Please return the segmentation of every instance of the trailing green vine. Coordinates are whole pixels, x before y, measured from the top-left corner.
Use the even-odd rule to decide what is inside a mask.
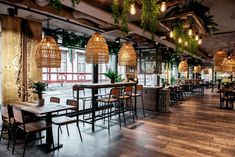
[[[161,12],[160,11],[160,4],[157,3],[157,0],[141,0],[142,6],[141,23],[141,27],[144,31],[149,30],[152,34],[152,39],[154,39],[154,35],[156,31],[157,24],[159,23],[158,18]]]
[[[119,19],[120,15],[119,10],[119,1],[118,0],[114,0],[112,5],[112,9],[113,15],[112,13],[114,21],[114,22],[116,25],[119,24]]]

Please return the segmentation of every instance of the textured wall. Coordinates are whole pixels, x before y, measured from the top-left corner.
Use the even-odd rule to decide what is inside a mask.
[[[41,23],[30,21],[24,20],[19,18],[11,17],[5,16],[7,17],[2,18],[2,100],[4,104],[12,102],[25,101],[31,101],[33,95],[31,91],[30,86],[31,82],[42,79],[42,74],[41,69],[36,68],[35,55],[36,44],[41,40],[42,32],[42,28]]]

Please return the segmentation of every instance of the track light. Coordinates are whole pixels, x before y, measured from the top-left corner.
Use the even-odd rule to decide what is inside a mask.
[[[199,37],[196,33],[195,40],[198,41],[199,39]]]
[[[192,34],[192,28],[190,27],[188,31],[188,35],[191,36],[192,36],[193,32]]]

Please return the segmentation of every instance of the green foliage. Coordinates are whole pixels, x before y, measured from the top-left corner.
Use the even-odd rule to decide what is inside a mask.
[[[54,7],[56,9],[60,11],[62,7],[62,3],[61,0],[51,0],[51,4],[53,8]],[[80,0],[70,0],[72,4],[72,8],[76,7],[74,6],[77,5],[80,3]]]
[[[114,0],[112,5],[112,9],[114,21],[115,24],[119,24],[119,20],[121,20],[122,31],[125,33],[128,33],[128,17],[130,5],[133,3],[132,0],[123,0],[122,7],[122,11],[120,14],[119,7],[119,2],[118,0]]]
[[[118,0],[114,0],[112,6],[111,5],[112,9],[114,22],[116,25],[119,24],[119,19],[120,15],[119,10],[119,1]]]
[[[47,83],[38,81],[39,82],[36,82],[32,83],[33,92],[37,94],[38,94],[39,99],[43,99],[42,98],[43,91],[45,91],[47,86],[49,85]]]
[[[160,14],[160,6],[157,2],[156,0],[141,0],[142,6],[141,23],[140,25],[141,27],[144,31],[149,30],[152,34],[152,39],[154,39],[154,35],[156,31],[157,24],[159,23],[158,18],[158,17]]]
[[[120,75],[118,75],[118,73],[114,71],[113,72],[110,68],[105,74],[104,72],[104,75],[112,80],[115,80],[115,82],[121,82],[125,79],[122,79],[122,74]]]
[[[186,50],[191,53],[196,53],[198,50],[198,42],[196,41],[194,36],[189,36],[187,32],[183,27],[183,24],[179,23],[176,25],[175,26],[173,30],[174,37],[173,37],[176,47],[176,52],[184,52],[182,51]],[[182,43],[179,43],[178,40],[180,38],[182,39]],[[187,42],[187,45],[184,44]]]

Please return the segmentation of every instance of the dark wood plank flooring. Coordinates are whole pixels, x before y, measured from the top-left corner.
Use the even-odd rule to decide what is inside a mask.
[[[231,156],[235,156],[235,110],[225,110],[219,109],[218,98],[218,94],[213,94],[206,90],[206,94],[203,96],[195,95],[187,97],[187,100],[179,104],[171,106],[171,113],[148,113],[146,118],[141,117],[134,125],[130,118],[128,128],[122,127],[121,131],[116,123],[111,129],[111,133],[109,136],[107,129],[99,129],[94,133],[91,132],[90,125],[86,124],[83,126],[82,122],[80,125],[84,142],[81,142],[75,125],[70,126],[70,136],[67,135],[65,127],[63,129],[63,133],[61,137],[61,143],[63,143],[63,148],[52,153],[46,154],[36,148],[38,147],[29,146],[26,152],[26,156],[32,156],[37,157],[41,156],[50,157],[54,156],[57,157],[156,157],[170,156],[181,157],[212,157],[219,156],[224,157]],[[17,144],[15,156],[20,156],[22,152],[22,146]],[[2,150],[6,150],[6,142],[2,142],[0,146],[0,154]],[[54,132],[55,140],[56,138],[56,126]],[[12,154],[6,153],[10,156]]]

